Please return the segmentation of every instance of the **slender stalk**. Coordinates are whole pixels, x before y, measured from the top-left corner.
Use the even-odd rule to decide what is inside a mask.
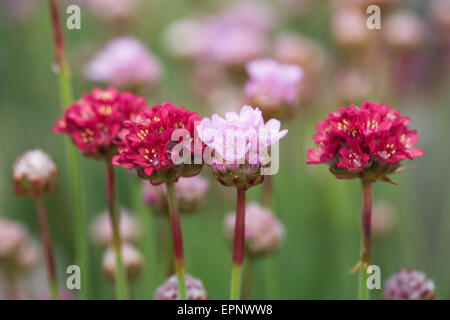
[[[47,215],[43,201],[41,197],[35,197],[35,203],[41,234],[45,255],[45,259],[47,267],[48,279],[51,300],[58,300],[58,289],[55,263],[52,245],[50,233],[48,224]]]
[[[187,296],[185,278],[185,268],[183,247],[181,227],[179,213],[176,196],[174,184],[173,182],[167,182],[166,184],[168,204],[171,224],[174,249],[175,263],[175,271],[177,276],[178,282],[179,294],[180,300],[186,300]]]
[[[87,248],[88,248],[85,224],[85,213],[83,209],[83,194],[81,186],[81,182],[79,156],[77,149],[69,140],[66,140],[66,150],[69,167],[69,175],[71,183],[71,188],[74,212],[75,215],[74,222],[76,249],[76,261],[83,273],[81,289],[81,295],[83,299],[87,298],[88,268],[88,257]],[[61,108],[68,107],[73,100],[72,86],[71,83],[70,69],[66,53],[65,45],[58,4],[56,0],[50,0],[50,10],[53,30],[55,54],[55,65],[58,76],[60,96]]]
[[[255,258],[250,256],[246,261],[244,273],[243,285],[242,286],[242,300],[247,300],[251,299],[252,288],[253,282],[254,270]]]
[[[230,300],[239,300],[241,297],[241,274],[242,264],[244,260],[244,250],[245,228],[245,217],[246,191],[242,189],[237,189],[237,204],[235,226],[234,234],[233,251],[232,274],[231,287],[231,291]]]
[[[368,277],[367,270],[371,263],[371,223],[372,201],[372,182],[364,179],[362,181],[362,245],[360,262],[361,264],[360,276],[360,281],[359,300],[367,300],[370,298],[369,291],[367,285],[367,281]]]
[[[119,225],[120,221],[119,216],[118,200],[116,190],[115,175],[114,168],[111,162],[111,158],[105,158],[105,171],[106,185],[108,204],[108,209],[113,235],[113,249],[115,253],[115,261],[116,271],[115,275],[116,295],[118,300],[124,300],[128,298],[128,286],[122,258],[122,251],[120,229]]]
[[[262,202],[265,208],[272,209],[273,199],[273,176],[271,175],[267,175],[264,177],[264,181],[262,185]]]

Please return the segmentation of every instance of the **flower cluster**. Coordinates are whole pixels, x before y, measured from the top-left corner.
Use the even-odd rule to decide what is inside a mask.
[[[401,269],[387,280],[385,284],[384,295],[385,299],[392,300],[430,300],[434,299],[434,291],[435,289],[434,282],[426,277],[424,273],[409,269]]]
[[[285,233],[283,225],[278,220],[271,211],[261,206],[260,204],[255,202],[249,203],[246,207],[245,226],[245,248],[248,255],[255,256],[263,256],[274,252],[279,249],[283,242]],[[225,217],[224,225],[225,235],[229,242],[233,240],[235,225],[235,213],[231,213]]]
[[[175,185],[175,187],[179,211],[185,213],[190,213],[194,212],[204,204],[206,195],[210,184],[208,180],[198,175],[193,177],[181,177]],[[158,213],[167,214],[168,210],[167,203],[166,187],[165,184],[157,185],[153,185],[144,180],[143,183],[144,202]]]
[[[155,300],[179,300],[178,282],[175,275],[173,275],[163,284],[157,288],[154,296]],[[186,275],[187,300],[208,300],[208,295],[203,285],[202,281],[196,279],[189,275]]]
[[[144,45],[138,40],[132,37],[127,36],[125,37],[117,38],[109,42],[104,49],[97,53],[92,60],[86,66],[84,70],[86,77],[93,81],[104,82],[110,85],[125,88],[132,89],[152,86],[159,82],[162,74],[162,69],[160,63]]]
[[[155,185],[165,182],[176,181],[182,176],[192,176],[198,174],[201,169],[201,165],[193,164],[174,164],[174,157],[180,156],[180,150],[174,147],[180,143],[183,144],[182,152],[187,151],[194,157],[194,144],[193,140],[195,123],[200,121],[198,114],[192,112],[168,102],[165,102],[160,105],[143,109],[136,118],[123,122],[124,127],[119,134],[118,150],[119,154],[113,157],[113,164],[121,166],[128,169],[136,168],[138,174],[141,178],[148,179]],[[178,128],[181,135],[177,140],[171,136]],[[188,133],[189,137],[184,134]]]
[[[266,119],[273,117],[283,119],[288,116],[294,114],[297,106],[299,89],[300,89],[299,83],[303,75],[303,71],[300,66],[289,64],[281,64],[271,59],[258,59],[247,64],[246,69],[249,76],[249,80],[246,84],[245,89],[246,98],[250,104],[260,107]]]
[[[77,146],[85,155],[98,158],[109,156],[115,153],[116,148],[113,142],[117,137],[118,132],[122,127],[122,122],[126,120],[133,119],[146,105],[145,99],[129,92],[120,92],[113,88],[105,90],[94,88],[92,93],[84,94],[81,100],[73,103],[69,108],[65,110],[64,116],[58,120],[53,130],[55,133],[64,133],[69,135]]]
[[[224,119],[215,113],[211,119],[205,117],[197,128],[199,136],[203,143],[209,147],[209,151],[214,152],[213,159],[204,158],[205,161],[210,163],[212,167],[214,177],[225,186],[234,186],[243,189],[247,189],[262,182],[261,168],[270,165],[270,160],[268,152],[270,147],[287,134],[287,130],[280,131],[280,122],[275,119],[271,119],[265,123],[261,111],[257,108],[254,109],[249,106],[243,106],[239,114],[232,112],[227,112]]]
[[[330,165],[330,169],[338,178],[345,179],[360,177],[373,181],[379,180],[390,181],[385,175],[395,172],[400,166],[400,162],[405,159],[413,159],[423,155],[423,150],[414,148],[419,138],[416,131],[408,129],[409,118],[401,116],[400,112],[385,105],[370,102],[366,102],[359,108],[353,105],[345,108],[341,107],[337,112],[332,112],[325,121],[320,121],[317,126],[318,133],[313,137],[318,147],[317,149],[310,149],[307,154],[307,164],[315,164],[324,163]]]
[[[14,178],[14,189],[15,193],[21,196],[41,196],[52,192],[56,189],[57,183],[57,169],[55,164],[49,155],[38,149],[36,150],[32,150],[25,153],[15,162],[13,170]]]

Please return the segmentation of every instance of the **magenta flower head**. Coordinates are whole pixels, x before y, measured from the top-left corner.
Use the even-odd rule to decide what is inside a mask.
[[[281,64],[271,59],[261,59],[252,61],[247,64],[246,68],[249,78],[245,87],[245,94],[248,102],[252,105],[259,106],[263,113],[265,120],[274,117],[281,119],[294,115],[298,105],[298,98],[300,86],[300,81],[303,76],[303,71],[301,67],[291,64]]]
[[[386,300],[433,300],[435,295],[434,293],[435,289],[434,282],[426,277],[424,273],[410,269],[402,269],[398,271],[386,281],[383,295]]]
[[[179,294],[177,278],[174,274],[163,284],[157,288],[154,297],[155,300],[179,300]],[[187,300],[208,300],[208,295],[203,285],[202,281],[196,279],[189,275],[186,275],[186,282]]]
[[[210,185],[209,180],[198,175],[193,177],[181,177],[175,185],[175,188],[179,210],[183,213],[191,213],[196,211],[204,204],[206,195]],[[144,196],[144,202],[158,213],[164,214],[168,214],[167,199],[167,195],[166,186],[163,184],[157,186],[144,182],[143,186]]]
[[[130,281],[134,280],[139,277],[142,272],[144,263],[144,258],[140,252],[132,245],[128,243],[123,243],[121,247],[122,260],[127,276]],[[112,248],[108,248],[104,254],[102,264],[103,270],[107,277],[114,283],[116,276],[116,256],[115,252]]]
[[[203,119],[197,129],[200,138],[207,147],[204,153],[204,158],[205,162],[211,165],[214,177],[221,183],[226,186],[233,186],[243,190],[259,184],[263,181],[264,170],[271,166],[273,159],[268,154],[268,150],[270,146],[274,145],[287,134],[287,130],[280,131],[280,121],[272,119],[265,123],[261,111],[257,108],[253,108],[247,105],[242,107],[240,113],[231,112],[227,112],[224,119],[215,113],[210,120],[208,117]],[[272,170],[267,170],[266,173],[273,174]]]
[[[132,37],[127,36],[125,37],[117,38],[108,43],[105,48],[96,54],[92,60],[85,67],[84,72],[87,78],[93,81],[106,83],[112,86],[129,89],[135,89],[152,87],[160,81],[162,74],[162,69],[160,63],[146,47],[138,40]]]
[[[416,131],[408,128],[409,118],[401,116],[400,112],[385,105],[371,102],[366,102],[359,108],[352,104],[346,108],[340,107],[338,111],[330,113],[327,119],[318,123],[317,128],[318,133],[313,137],[318,147],[307,152],[307,164],[317,164],[321,163],[328,164],[331,172],[341,179],[350,179],[359,177],[373,182],[377,180],[393,182],[386,176],[399,170],[401,160],[412,159],[424,155],[423,150],[414,148],[419,139]]]
[[[194,149],[194,136],[195,123],[200,121],[198,114],[176,106],[168,101],[163,104],[143,109],[136,118],[123,122],[124,127],[119,134],[118,150],[119,154],[113,157],[113,164],[129,169],[136,168],[138,175],[156,185],[166,182],[176,182],[181,176],[194,176],[200,172],[202,165],[193,163],[194,152],[201,152],[201,143],[200,150]],[[183,159],[179,158],[182,151]],[[189,160],[185,161],[186,155]]]
[[[285,233],[283,225],[278,220],[272,212],[255,202],[247,204],[246,208],[245,225],[245,248],[248,255],[258,257],[267,255],[275,252],[279,249],[283,242]],[[231,242],[233,239],[235,224],[235,213],[231,213],[225,217],[224,224],[225,237]]]
[[[91,237],[94,243],[101,246],[105,246],[109,245],[113,243],[113,232],[107,209],[105,211],[101,213],[92,221],[91,228]],[[120,237],[122,241],[129,242],[135,242],[139,240],[141,233],[141,229],[139,223],[134,215],[125,208],[121,208],[120,211],[119,219]]]
[[[13,168],[14,190],[17,195],[22,196],[37,197],[54,192],[57,185],[57,169],[55,164],[49,155],[40,150],[32,150],[23,154],[15,163]]]
[[[113,143],[117,138],[118,133],[122,126],[122,121],[133,119],[146,104],[145,99],[129,92],[120,92],[113,88],[105,90],[94,88],[92,93],[84,94],[81,100],[73,103],[70,107],[65,110],[63,117],[59,119],[53,129],[54,132],[67,134],[71,137],[77,148],[87,156],[98,159],[112,156],[116,151],[117,147]]]

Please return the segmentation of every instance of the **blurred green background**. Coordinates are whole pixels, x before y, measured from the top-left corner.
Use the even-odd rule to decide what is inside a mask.
[[[273,257],[257,261],[252,297],[258,299],[355,299],[357,294],[358,275],[348,273],[359,258],[361,197],[359,181],[338,181],[324,165],[306,166],[306,150],[312,147],[316,123],[342,103],[334,97],[330,79],[336,75],[342,55],[332,40],[330,22],[333,12],[331,3],[327,1],[312,1],[302,13],[287,15],[279,1],[267,1],[281,14],[274,33],[287,30],[307,36],[320,44],[334,66],[322,69],[319,93],[297,118],[282,124],[290,133],[280,142],[280,169],[275,178],[274,211],[285,226],[287,237],[282,249]],[[40,148],[52,156],[60,169],[59,190],[45,199],[50,219],[51,230],[57,253],[57,265],[62,287],[65,282],[65,268],[74,262],[73,211],[67,204],[69,189],[64,137],[52,133],[51,128],[61,113],[56,75],[51,70],[53,55],[52,33],[47,1],[36,1],[33,10],[25,19],[14,19],[3,7],[0,22],[0,215],[24,222],[38,240],[39,236],[33,202],[29,199],[16,197],[12,190],[12,164],[26,150]],[[365,100],[374,100],[398,109],[411,118],[411,126],[417,129],[421,138],[417,147],[425,149],[425,156],[405,165],[412,166],[394,177],[399,186],[378,182],[374,188],[374,201],[387,201],[398,214],[393,230],[373,238],[373,263],[381,267],[382,283],[399,268],[413,268],[423,271],[435,282],[437,299],[450,299],[450,249],[450,196],[449,149],[450,89],[448,64],[428,67],[442,71],[416,89],[400,94],[393,92],[386,94],[370,93]],[[174,0],[156,1],[144,1],[138,15],[125,32],[142,40],[162,62],[165,73],[161,84],[147,96],[150,106],[167,100],[199,112],[201,116],[211,116],[213,109],[193,93],[189,85],[192,71],[189,65],[170,56],[163,43],[162,35],[168,24],[183,17],[214,12],[227,5],[229,1]],[[196,214],[182,217],[182,223],[188,272],[203,281],[211,299],[226,299],[229,295],[231,251],[223,236],[223,216],[235,209],[235,193],[212,180],[206,206]],[[141,202],[139,182],[124,168],[117,168],[120,203],[136,212],[146,232],[139,245],[146,257],[145,271],[133,287],[133,297],[137,299],[152,299],[155,288],[166,279],[163,262],[156,252],[155,231],[162,223]],[[80,69],[92,55],[94,49],[99,49],[119,32],[82,6],[82,30],[65,30],[69,58],[73,72],[75,97],[97,85],[85,80]],[[88,221],[106,207],[103,165],[91,159],[82,158],[83,188]],[[89,250],[88,297],[95,299],[114,298],[114,288],[101,273],[102,250],[90,245]],[[403,1],[399,6],[413,10],[427,23],[427,1]],[[261,185],[249,190],[248,200],[260,200]],[[426,34],[430,44],[435,40],[436,32]],[[436,63],[424,49],[426,63]],[[381,298],[381,290],[372,290],[373,298]],[[61,13],[65,19],[66,2],[61,1]],[[202,174],[211,178],[209,167],[205,167]],[[36,290],[45,293],[46,287],[41,284]]]

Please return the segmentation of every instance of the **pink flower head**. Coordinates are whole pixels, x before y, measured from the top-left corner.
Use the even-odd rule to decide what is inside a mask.
[[[265,123],[261,111],[257,108],[253,108],[249,106],[243,106],[239,113],[231,112],[227,112],[224,119],[215,113],[211,119],[205,117],[197,128],[200,140],[210,148],[207,151],[215,152],[212,159],[203,159],[208,163],[212,165],[215,178],[225,185],[231,185],[246,188],[250,186],[245,186],[250,178],[257,184],[262,182],[260,171],[261,167],[269,164],[266,158],[269,147],[273,145],[287,134],[287,130],[280,131],[280,121],[272,119]],[[225,181],[229,178],[234,181]]]
[[[395,172],[399,167],[402,160],[415,158],[423,155],[423,150],[414,148],[419,139],[415,130],[410,130],[407,125],[411,119],[401,116],[400,112],[385,105],[369,102],[365,102],[359,109],[354,104],[345,108],[340,107],[338,111],[330,113],[327,119],[318,123],[317,128],[318,133],[313,137],[318,147],[314,149],[310,149],[307,154],[307,164],[325,163],[330,165],[331,171],[336,174],[338,178],[353,178],[359,176],[363,176],[368,179],[374,181],[378,179],[390,181],[385,175]]]
[[[272,114],[274,110],[280,109],[281,107],[286,106],[293,108],[298,100],[298,95],[300,87],[299,84],[303,74],[302,68],[296,65],[288,64],[281,64],[271,59],[260,59],[248,63],[246,67],[249,78],[245,87],[245,93],[248,100],[261,107],[265,115]]]
[[[115,140],[124,120],[128,120],[134,118],[142,108],[146,106],[146,99],[128,92],[118,92],[115,88],[110,88],[106,90],[95,88],[92,93],[84,94],[81,100],[75,102],[64,112],[64,116],[58,120],[53,130],[55,133],[64,133],[69,135],[77,146],[85,155],[97,158],[107,156],[115,152],[115,148],[112,143]]]
[[[175,185],[176,195],[180,212],[185,213],[190,213],[195,211],[201,207],[204,204],[206,195],[210,185],[209,180],[198,175],[193,177],[181,177]],[[144,202],[157,212],[166,214],[168,213],[167,202],[166,188],[165,184],[157,185],[153,185],[143,180]]]
[[[140,5],[140,1],[138,0],[81,0],[87,3],[89,9],[95,14],[107,20],[122,22],[127,19],[132,17],[133,15],[137,13]]]
[[[110,85],[123,88],[150,87],[159,82],[162,74],[160,62],[153,55],[139,40],[129,36],[114,39],[107,44],[105,48],[96,54],[92,60],[86,66],[84,70],[86,77],[93,81],[104,82]]]
[[[124,127],[119,134],[118,150],[119,154],[113,157],[113,164],[129,169],[137,168],[137,171],[140,177],[148,179],[154,184],[158,184],[169,181],[177,181],[180,176],[192,176],[198,174],[201,169],[201,165],[189,164],[173,164],[174,157],[178,156],[180,151],[173,147],[182,142],[184,146],[183,151],[188,150],[193,156],[194,148],[194,142],[193,144],[195,122],[200,121],[198,114],[176,106],[169,102],[165,102],[160,105],[143,109],[138,116],[123,123]],[[173,140],[172,135],[182,131],[182,135]]]
[[[425,274],[411,269],[401,269],[386,281],[384,291],[384,298],[390,300],[430,300],[434,299],[435,286],[433,281],[427,278]]]
[[[168,279],[160,286],[157,289],[154,296],[155,300],[178,300],[179,298],[178,282],[177,277],[174,275]],[[186,284],[187,298],[189,300],[208,300],[208,295],[205,289],[201,280],[196,279],[190,275],[186,275],[185,284]]]
[[[255,202],[247,204],[246,208],[245,223],[245,247],[248,254],[254,256],[260,256],[272,253],[279,249],[284,239],[285,230],[283,226],[274,215],[271,211],[261,206],[260,204]],[[226,238],[231,242],[233,238],[236,218],[235,212],[226,216],[224,221],[225,233]]]

